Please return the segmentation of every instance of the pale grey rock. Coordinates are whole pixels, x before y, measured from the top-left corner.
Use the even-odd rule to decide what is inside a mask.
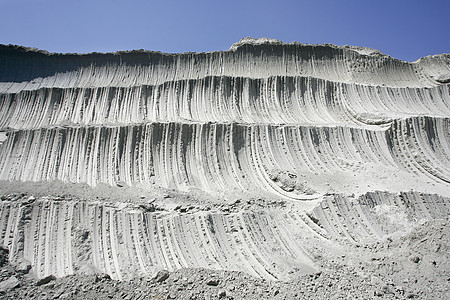
[[[0,293],[3,293],[20,286],[20,281],[14,276],[12,276],[8,278],[8,279],[1,282],[0,283]]]

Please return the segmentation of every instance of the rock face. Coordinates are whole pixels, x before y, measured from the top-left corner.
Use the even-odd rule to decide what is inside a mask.
[[[322,269],[320,256],[335,252],[338,243],[361,244],[408,233],[423,220],[448,219],[450,190],[450,86],[446,80],[450,73],[450,54],[425,57],[413,63],[396,60],[373,49],[349,46],[286,44],[270,39],[255,40],[248,37],[222,52],[172,54],[144,51],[80,54],[54,54],[18,46],[0,46],[0,176],[2,191],[10,191],[18,180],[36,192],[39,186],[48,186],[48,194],[4,195],[0,204],[0,244],[8,248],[10,262],[29,261],[36,276],[41,279],[51,275],[60,277],[91,269],[120,280],[152,275],[162,270],[174,271],[185,268],[238,271],[269,280],[289,280],[296,274],[314,273]],[[83,197],[85,189],[106,193],[94,199]],[[53,187],[61,182],[68,187],[63,193]],[[73,192],[74,183],[90,185]],[[135,189],[144,190],[136,199],[130,196]],[[107,193],[114,193],[120,200],[108,199]]]
[[[11,277],[1,282],[0,283],[0,293],[4,293],[17,287],[20,286],[20,282],[15,276],[11,276]]]
[[[214,194],[232,189],[238,192],[257,189],[286,198],[306,198],[300,193],[287,193],[269,178],[272,170],[286,171],[301,176],[301,180],[319,192],[366,192],[375,189],[399,192],[399,186],[406,190],[419,188],[425,192],[441,192],[449,196],[447,185],[450,179],[448,138],[450,96],[448,86],[433,79],[449,74],[448,55],[428,57],[413,63],[402,62],[381,54],[350,47],[283,44],[270,40],[254,41],[247,38],[225,52],[172,54],[139,51],[104,54],[71,55],[51,54],[13,46],[0,46],[1,75],[0,80],[0,129],[8,134],[0,149],[0,179],[4,180],[81,182],[95,185],[100,182],[114,185],[124,182],[130,185],[141,183],[187,191],[193,187]],[[333,191],[334,181],[323,179],[330,174],[339,174],[339,183]],[[369,189],[365,186],[368,178],[375,179]]]

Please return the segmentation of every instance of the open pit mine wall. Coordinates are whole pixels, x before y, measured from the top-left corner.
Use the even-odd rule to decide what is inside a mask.
[[[341,195],[335,195],[326,197],[313,211],[310,216],[327,232],[328,236],[341,239],[345,239],[358,242],[397,233],[403,233],[411,230],[411,225],[434,219],[447,219],[450,211],[449,198],[444,197],[434,194],[433,195],[414,192],[403,192],[396,194],[379,192],[370,192],[360,196],[357,201],[349,201],[349,199]]]
[[[63,88],[42,88],[35,90],[25,90],[15,93],[0,93],[0,129],[30,129],[61,125],[78,125],[129,124],[155,122],[223,122],[283,124],[320,125],[339,125],[362,126],[366,124],[385,124],[395,118],[416,116],[424,114],[448,118],[450,110],[450,96],[449,85],[442,85],[430,88],[396,88],[351,84],[307,77],[291,77],[279,76],[259,79],[221,76],[166,82],[160,85],[145,85],[129,87]]]
[[[334,174],[340,172],[360,173],[361,164],[370,165],[373,169],[362,171],[375,176],[382,170],[388,172],[401,170],[433,182],[450,183],[450,138],[448,132],[450,119],[422,117],[393,122],[389,130],[374,130],[346,127],[316,127],[260,125],[220,124],[151,123],[146,125],[53,128],[13,131],[0,147],[0,179],[30,181],[60,180],[66,182],[84,182],[94,186],[100,182],[113,185],[122,182],[132,185],[138,183],[149,184],[155,182],[158,186],[188,190],[191,185],[212,193],[226,190],[238,191],[259,189],[289,198],[302,197],[303,189],[289,193],[276,184],[273,175],[278,170],[286,170],[293,174]]]
[[[287,279],[290,270],[312,271],[317,267],[311,248],[329,249],[331,239],[338,238],[357,242],[377,238],[410,228],[419,219],[448,217],[448,197],[416,193],[366,193],[358,199],[326,194],[329,188],[315,189],[338,178],[337,187],[349,186],[348,195],[359,185],[378,184],[377,189],[395,192],[409,182],[432,193],[445,190],[450,180],[450,99],[449,90],[450,58],[448,54],[425,57],[413,63],[399,61],[388,56],[361,48],[291,44],[241,44],[223,52],[172,54],[143,51],[120,52],[109,54],[52,54],[16,46],[0,46],[0,180],[84,182],[90,184],[142,183],[188,191],[192,186],[212,194],[264,191],[279,199],[321,199],[320,205],[308,215],[303,211],[270,210],[249,212],[237,207],[233,213],[194,211],[186,214],[153,212],[127,204],[114,204],[43,198],[35,200],[5,198],[0,204],[0,243],[10,248],[10,261],[28,260],[39,278],[51,274],[62,276],[94,269],[120,279],[149,274],[161,269],[173,270],[185,267],[238,270],[266,279]]]
[[[21,47],[0,45],[0,92],[16,93],[22,90],[35,90],[41,88],[57,88],[128,87],[144,85],[157,85],[172,81],[204,78],[208,76],[220,76],[254,78],[266,78],[274,76],[294,76],[311,77],[333,81],[361,84],[383,85],[395,87],[428,87],[438,85],[438,78],[450,74],[449,55],[445,54],[427,58],[411,63],[397,60],[382,54],[365,55],[349,48],[326,45],[279,44],[265,44],[261,45],[243,44],[228,51],[203,53],[166,54],[157,52],[143,51],[122,52],[103,54],[96,53],[86,54],[53,54]]]
[[[243,271],[255,276],[271,280],[278,279],[284,280],[289,278],[289,271],[296,270],[311,272],[317,268],[312,249],[330,248],[335,238],[346,239],[351,242],[373,241],[386,235],[407,232],[416,221],[447,217],[449,211],[449,199],[438,196],[413,192],[394,194],[378,192],[366,194],[355,200],[336,195],[327,197],[310,215],[300,211],[285,213],[277,209],[254,212],[225,213],[221,211],[161,214],[157,212],[149,212],[129,204],[98,203],[46,198],[42,198],[32,202],[25,197],[0,201],[0,243],[10,248],[10,259],[14,263],[25,259],[32,264],[34,273],[40,278],[52,274],[59,277],[79,272],[103,272],[115,279],[129,279],[138,276],[151,276],[160,269],[173,270],[190,267]]]
[[[160,186],[186,190],[191,186],[210,192],[232,189],[248,191],[256,188],[290,198],[311,197],[314,192],[307,179],[301,179],[295,190],[276,180],[273,172],[288,171],[295,175],[332,174],[340,171],[368,175],[356,178],[362,182],[369,177],[401,170],[406,175],[444,184],[449,182],[449,130],[450,100],[449,85],[438,81],[450,73],[450,58],[446,54],[423,58],[413,63],[399,61],[379,53],[364,55],[362,49],[327,45],[316,46],[295,44],[242,44],[224,52],[172,54],[143,51],[121,52],[109,54],[52,54],[15,46],[0,46],[0,131],[7,132],[8,137],[0,146],[0,180],[61,180],[66,182],[107,183],[155,183]],[[394,183],[387,185],[380,189],[393,190]]]

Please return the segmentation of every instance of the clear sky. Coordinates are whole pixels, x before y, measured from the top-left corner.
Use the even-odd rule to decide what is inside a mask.
[[[43,49],[52,52],[110,52],[121,50],[143,49],[167,52],[209,51],[226,50],[235,42],[246,36],[275,38],[285,42],[295,41],[309,44],[330,43],[341,45],[347,44],[374,48],[399,59],[413,61],[423,56],[450,52],[450,0],[309,0],[278,0],[274,1],[262,0],[257,1],[239,0],[126,0],[0,0],[0,44],[15,44]]]

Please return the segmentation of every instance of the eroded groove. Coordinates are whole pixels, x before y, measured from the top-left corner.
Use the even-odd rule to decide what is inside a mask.
[[[145,51],[136,51],[105,54],[52,54],[16,46],[0,46],[0,173],[0,189],[6,191],[0,200],[0,244],[9,250],[9,260],[13,266],[29,262],[36,277],[105,273],[118,281],[153,276],[160,270],[173,271],[200,268],[219,271],[241,271],[260,279],[275,280],[293,280],[307,272],[314,281],[322,274],[318,271],[345,269],[375,284],[373,255],[384,252],[372,245],[385,241],[404,245],[403,241],[394,237],[405,236],[430,220],[447,222],[449,214],[450,180],[450,56],[446,54],[426,57],[412,63],[397,60],[372,49],[350,46],[283,44],[276,41],[244,39],[225,52],[169,54]],[[411,253],[413,259],[404,258],[403,267],[422,260]],[[430,267],[437,271],[444,255]],[[442,249],[429,242],[427,249]],[[396,295],[408,296],[399,288]],[[389,262],[389,273],[396,266]]]
[[[313,242],[314,248],[335,238],[346,238],[356,242],[375,240],[380,237],[411,231],[411,225],[421,219],[446,218],[449,212],[449,199],[441,196],[414,192],[395,194],[383,192],[373,192],[354,199],[340,195],[330,196],[307,217],[306,212],[267,210],[256,213],[247,211],[228,214],[217,212],[197,212],[181,214],[177,213],[145,212],[131,204],[94,203],[46,198],[42,198],[30,203],[24,197],[15,201],[5,200],[0,203],[3,216],[0,225],[4,229],[0,242],[14,250],[10,255],[16,261],[23,258],[31,262],[36,273],[40,278],[52,274],[59,276],[71,275],[76,271],[99,270],[107,273],[117,279],[123,279],[149,275],[160,269],[176,270],[181,268],[202,266],[206,268],[243,271],[267,279],[287,279],[288,270],[295,268],[307,273],[316,268],[314,259],[310,252]],[[316,220],[312,223],[301,221],[312,217]]]
[[[448,84],[428,89],[410,88],[394,88],[338,83],[312,78],[279,76],[260,79],[225,77],[209,77],[196,80],[171,81],[157,86],[142,86],[127,88],[111,87],[95,88],[43,89],[28,91],[22,91],[16,94],[0,94],[0,128],[27,129],[54,126],[114,124],[129,124],[153,122],[224,122],[313,125],[384,125],[392,119],[422,115],[448,116],[450,109]]]
[[[414,63],[399,61],[374,50],[365,53],[364,48],[340,47],[329,45],[273,44],[254,45],[245,43],[223,52],[171,54],[146,51],[121,52],[105,54],[94,53],[90,54],[50,54],[20,47],[0,45],[1,63],[4,70],[1,74],[0,92],[16,93],[21,90],[33,90],[41,88],[83,88],[112,86],[119,87],[128,87],[147,84],[156,85],[169,81],[203,78],[209,76],[230,76],[256,78],[267,78],[273,76],[299,76],[312,77],[334,81],[404,87],[422,87],[439,85],[441,76],[449,73],[448,56],[443,55],[424,58]]]
[[[450,154],[449,150],[450,138],[448,134],[449,120],[445,118],[427,118],[423,117],[397,121],[386,131],[341,127],[311,127],[223,124],[198,124],[158,123],[121,127],[85,127],[44,129],[29,131],[13,131],[0,147],[0,180],[60,180],[66,182],[82,182],[94,185],[101,182],[113,185],[124,182],[130,185],[138,183],[153,183],[163,187],[175,187],[180,190],[187,190],[192,186],[212,193],[227,189],[239,191],[257,188],[283,197],[304,199],[313,198],[315,193],[308,185],[308,181],[300,182],[300,174],[311,173],[325,174],[352,172],[368,174],[382,170],[396,170],[410,174],[418,180],[431,180],[438,183],[450,181]],[[282,172],[290,172],[290,178]]]
[[[435,219],[446,219],[450,213],[449,206],[449,198],[444,197],[434,194],[423,194],[415,192],[404,192],[397,194],[378,192],[371,192],[354,199],[337,195],[331,196],[321,203],[321,205],[313,210],[313,215],[327,232],[336,238],[346,238],[356,242],[360,242],[371,240],[391,234],[412,230],[413,224],[417,224],[419,220],[423,221]]]

